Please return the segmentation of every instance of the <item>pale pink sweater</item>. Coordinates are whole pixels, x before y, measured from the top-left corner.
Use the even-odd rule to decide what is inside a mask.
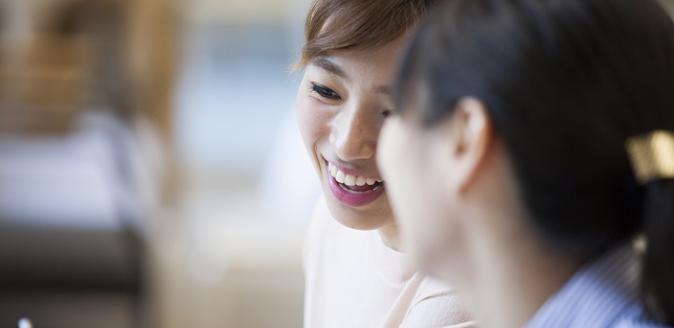
[[[357,328],[422,327],[426,328],[445,327],[473,327],[470,318],[460,305],[456,295],[451,288],[435,280],[430,279],[415,271],[406,255],[395,251],[384,245],[376,231],[359,231],[347,228],[336,222],[329,213],[324,200],[319,200],[306,239],[304,258],[306,279],[305,316],[305,328]]]

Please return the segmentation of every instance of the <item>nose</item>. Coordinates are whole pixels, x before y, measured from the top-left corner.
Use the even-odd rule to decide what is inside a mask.
[[[331,141],[336,150],[336,154],[340,159],[345,161],[364,160],[372,159],[376,154],[376,148],[379,131],[381,127],[381,122],[368,113],[367,109],[363,108],[358,108],[354,110],[345,112],[343,116],[339,118],[332,130]]]

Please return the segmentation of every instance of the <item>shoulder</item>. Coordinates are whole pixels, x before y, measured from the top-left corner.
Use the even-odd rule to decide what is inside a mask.
[[[430,278],[424,278],[420,284],[417,292],[406,315],[401,327],[431,327],[435,328],[446,327],[475,327],[474,323],[454,289],[440,281]]]

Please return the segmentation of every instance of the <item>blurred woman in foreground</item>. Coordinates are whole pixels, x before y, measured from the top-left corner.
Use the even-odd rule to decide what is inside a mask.
[[[404,244],[426,273],[454,283],[482,327],[642,327],[674,325],[674,24],[660,6],[653,0],[455,0],[434,11],[407,51],[398,78],[396,115],[388,120],[380,138],[379,160],[391,202],[401,226]],[[632,241],[642,233],[647,239],[643,255],[632,246]]]

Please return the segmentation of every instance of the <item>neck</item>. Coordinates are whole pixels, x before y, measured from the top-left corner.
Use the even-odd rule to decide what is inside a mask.
[[[402,252],[402,247],[401,243],[399,230],[397,224],[391,223],[379,228],[378,231],[383,243],[388,247],[398,252]]]
[[[474,269],[463,289],[470,292],[468,301],[474,309],[474,314],[483,327],[524,327],[545,302],[557,292],[577,269],[579,263],[543,250],[539,245],[519,239],[506,238],[501,243],[490,245],[473,245],[473,259]]]

